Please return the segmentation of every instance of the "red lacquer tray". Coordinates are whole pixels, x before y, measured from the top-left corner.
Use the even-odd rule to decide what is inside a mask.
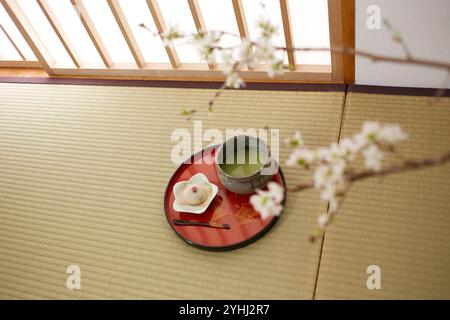
[[[164,205],[166,217],[173,230],[186,242],[198,248],[217,251],[233,250],[249,244],[261,238],[277,221],[279,217],[273,217],[263,221],[249,202],[250,195],[239,195],[227,190],[221,183],[216,172],[214,157],[218,146],[212,146],[192,156],[189,164],[184,163],[175,171],[166,188],[164,199]],[[178,212],[173,209],[174,198],[173,187],[177,182],[188,180],[197,173],[204,173],[210,182],[218,186],[219,190],[216,196],[206,211],[201,214],[197,214]],[[173,223],[173,219],[192,220],[202,222],[215,222],[229,225],[230,229],[222,229],[200,226],[178,226]],[[277,173],[271,180],[281,184],[286,191],[284,176],[280,167]],[[283,202],[287,199],[285,192]]]

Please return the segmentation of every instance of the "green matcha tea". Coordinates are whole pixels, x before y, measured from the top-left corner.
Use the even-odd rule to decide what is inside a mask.
[[[248,176],[253,174],[260,170],[262,166],[260,155],[257,148],[250,147],[246,146],[245,149],[241,149],[242,154],[238,154],[236,151],[227,156],[223,164],[220,165],[223,171],[229,175],[235,177],[244,176]]]

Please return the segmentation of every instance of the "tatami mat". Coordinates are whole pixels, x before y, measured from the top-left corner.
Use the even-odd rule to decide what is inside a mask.
[[[320,299],[343,298],[365,299],[376,298],[450,298],[450,164],[439,168],[432,168],[417,172],[404,173],[357,183],[352,188],[335,222],[326,233],[320,266],[316,296]],[[346,101],[342,137],[348,136],[358,131],[363,120],[375,120],[400,123],[411,137],[399,149],[399,156],[388,161],[398,161],[405,157],[422,157],[450,149],[450,98],[444,98],[437,101],[435,98],[352,93],[348,93]],[[366,284],[368,276],[366,270],[369,265],[378,265],[381,269],[381,290],[368,290]]]
[[[248,247],[225,253],[207,252],[192,248],[177,238],[165,221],[162,203],[164,188],[175,166],[170,162],[171,134],[175,128],[188,128],[192,133],[192,124],[179,116],[182,108],[206,109],[205,105],[214,90],[54,85],[0,84],[0,298],[276,298],[312,298],[316,279],[321,243],[311,244],[306,239],[314,227],[316,215],[324,209],[315,191],[289,195],[285,213],[275,227],[265,237]],[[310,145],[327,144],[338,136],[344,93],[244,91],[228,91],[218,101],[214,115],[210,118],[204,111],[195,115],[204,119],[203,128],[269,127],[281,129],[280,134],[285,137],[300,128]],[[75,263],[81,267],[82,290],[67,290],[66,285],[66,267]],[[294,170],[285,170],[287,181],[292,184],[306,177]],[[431,213],[442,220],[442,231],[448,219],[442,216],[443,208]],[[439,237],[448,242],[447,235],[437,233],[428,237]],[[436,203],[440,203],[442,194],[435,192]],[[433,249],[441,254],[442,245]],[[281,148],[282,159],[288,150]]]

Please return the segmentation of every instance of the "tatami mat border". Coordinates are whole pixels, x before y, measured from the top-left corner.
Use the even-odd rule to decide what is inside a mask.
[[[143,80],[108,79],[74,78],[57,78],[35,77],[0,77],[0,83],[15,83],[38,84],[55,84],[78,85],[113,86],[138,87],[152,87],[175,88],[183,88],[218,89],[222,86],[223,82],[195,81]],[[333,92],[346,92],[346,84],[323,84],[307,83],[303,84],[291,83],[275,83],[265,82],[263,83],[247,83],[245,87],[241,89],[248,90],[288,91],[310,91]]]
[[[439,91],[442,89],[434,88],[430,88],[408,87],[397,87],[383,86],[361,85],[349,85],[347,91],[350,92],[360,93],[377,94],[394,95],[417,96],[436,96],[438,92],[438,95],[444,97],[450,97],[450,89],[444,89],[443,91]]]
[[[364,85],[360,85],[305,83],[285,83],[263,82],[261,83],[247,83],[246,87],[241,89],[248,90],[290,91],[311,91],[334,92],[348,92],[378,94],[416,96],[436,96],[438,88],[397,87]],[[222,82],[215,81],[213,82],[205,81],[182,81],[160,80],[139,80],[117,79],[68,78],[27,77],[0,77],[0,83],[16,83],[39,84],[56,84],[79,85],[114,86],[139,87],[187,88],[216,89],[221,88]],[[450,97],[450,89],[446,89],[438,94],[441,96]]]

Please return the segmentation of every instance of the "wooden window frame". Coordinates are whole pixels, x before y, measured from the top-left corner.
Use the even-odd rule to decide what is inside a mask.
[[[146,68],[146,63],[144,57],[137,42],[127,21],[124,13],[122,9],[118,0],[107,0],[107,2],[123,36],[132,54],[136,64],[140,68]]]
[[[152,16],[158,32],[161,34],[167,31],[167,27],[157,1],[158,0],[146,0],[147,4]],[[181,64],[180,63],[173,43],[169,41],[165,41],[165,48],[172,67],[175,70],[179,68]]]
[[[196,0],[187,0],[189,5],[190,10],[194,21],[194,23],[198,32],[207,32],[206,24],[205,24],[198,1]],[[214,70],[217,66],[214,60],[213,62],[208,63],[209,68]]]
[[[21,61],[25,61],[26,59],[25,55],[24,55],[20,49],[16,44],[15,42],[4,27],[2,26],[4,25],[0,24],[0,32],[4,32],[3,33],[6,37],[15,50],[19,55],[21,57]]]
[[[28,20],[14,0],[0,0],[5,9],[35,55],[39,61],[0,61],[0,67],[20,67],[24,68],[41,67],[51,76],[84,77],[114,77],[136,79],[211,81],[224,81],[224,76],[215,62],[208,63],[180,63],[173,43],[166,43],[165,47],[170,63],[146,63],[131,29],[121,8],[118,0],[106,0],[120,30],[125,39],[134,59],[134,63],[113,63],[111,58],[83,3],[83,0],[70,0],[79,17],[82,24],[103,62],[101,65],[84,65],[63,29],[56,16],[52,11],[46,0],[36,0],[75,66],[60,66],[55,64],[48,51]],[[331,65],[307,65],[297,64],[295,52],[288,50],[288,61],[291,69],[275,79],[268,78],[263,65],[251,69],[245,68],[240,72],[245,81],[249,82],[330,83],[354,83],[354,57],[334,52],[331,53]],[[354,47],[354,12],[355,0],[328,0],[330,43],[331,48]],[[285,41],[288,48],[293,47],[292,28],[289,13],[289,0],[279,0]],[[241,37],[250,37],[241,0],[229,0],[233,8],[238,29]],[[146,0],[147,5],[159,33],[166,31],[167,27],[158,4],[158,0]],[[186,0],[189,6],[194,23],[198,31],[207,31],[197,0]]]
[[[106,68],[112,68],[113,64],[112,60],[93,22],[89,14],[84,5],[82,0],[71,0],[71,3],[87,33],[98,53],[103,63]],[[55,68],[55,74],[59,74],[58,73]]]
[[[78,54],[77,51],[66,34],[58,18],[52,9],[47,0],[36,0],[37,4],[38,4],[55,33],[66,51],[74,64],[78,69],[82,64],[81,59]]]
[[[291,23],[290,19],[289,4],[289,0],[280,0],[280,6],[282,18],[283,28],[285,40],[286,48],[288,48],[287,54],[288,58],[288,62],[292,70],[296,70],[296,54],[293,50],[289,50],[289,48],[293,48],[294,46],[293,36]]]

